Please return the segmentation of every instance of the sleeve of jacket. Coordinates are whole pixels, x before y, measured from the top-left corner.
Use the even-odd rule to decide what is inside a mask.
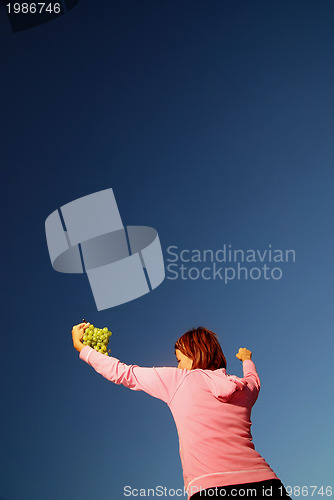
[[[243,371],[244,377],[247,381],[247,385],[254,395],[254,402],[255,402],[258,396],[260,389],[260,379],[255,366],[254,362],[251,360],[244,360],[243,363]]]
[[[180,370],[173,367],[157,367],[148,368],[135,365],[127,365],[121,362],[117,358],[99,353],[89,346],[85,346],[80,353],[78,357],[93,367],[96,372],[100,374],[108,380],[119,385],[121,384],[132,390],[139,391],[143,391],[150,395],[163,401],[168,404],[171,400],[175,392],[185,375],[185,370]]]

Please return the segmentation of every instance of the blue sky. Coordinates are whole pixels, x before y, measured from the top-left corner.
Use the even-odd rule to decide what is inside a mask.
[[[1,354],[2,397],[1,426],[2,446],[0,500],[122,499],[125,485],[135,488],[184,488],[176,428],[168,408],[162,401],[108,382],[80,359],[71,342],[71,328],[83,318],[113,332],[110,343],[113,355],[125,363],[143,366],[176,366],[173,346],[178,337],[190,328],[203,325],[217,333],[231,374],[242,375],[242,366],[235,356],[240,346],[250,348],[263,385],[252,415],[254,444],[286,486],[332,485],[333,453],[332,438],[333,392],[331,386],[333,339],[333,205],[334,4],[331,0],[232,1],[130,1],[81,2],[63,17],[29,30],[12,33],[3,4],[0,9],[1,75],[1,160],[3,228],[2,267],[3,340]],[[151,293],[124,305],[98,312],[86,276],[56,273],[51,267],[44,231],[45,218],[54,210],[76,198],[112,187],[124,224],[152,226],[158,231],[166,265],[170,245],[183,249],[218,249],[230,244],[235,249],[294,249],[296,262],[280,263],[282,279],[199,280],[168,278]]]

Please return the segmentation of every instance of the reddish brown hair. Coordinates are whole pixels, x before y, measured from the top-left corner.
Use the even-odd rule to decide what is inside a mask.
[[[221,368],[226,368],[227,365],[226,360],[220,345],[216,334],[202,326],[197,328],[193,328],[181,336],[175,343],[174,348],[179,350],[193,361],[192,369],[197,369],[195,368],[214,370]]]

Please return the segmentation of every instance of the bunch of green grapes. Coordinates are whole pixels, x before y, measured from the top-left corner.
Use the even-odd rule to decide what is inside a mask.
[[[110,337],[112,334],[107,327],[100,329],[93,326],[95,325],[89,325],[85,330],[83,337],[83,344],[89,346],[93,348],[97,351],[102,353],[108,356],[108,352],[107,347]]]

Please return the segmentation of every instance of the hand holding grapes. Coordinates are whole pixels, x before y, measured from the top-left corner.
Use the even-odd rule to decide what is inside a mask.
[[[82,341],[84,334],[85,329],[89,326],[89,323],[84,322],[77,325],[73,326],[72,333],[73,344],[75,349],[80,352],[84,346],[83,342]]]
[[[110,337],[112,334],[107,327],[102,328],[97,328],[92,325],[84,320],[84,322],[74,326],[72,330],[73,345],[76,350],[80,352],[86,345],[107,356],[109,356],[109,352],[107,348]]]

